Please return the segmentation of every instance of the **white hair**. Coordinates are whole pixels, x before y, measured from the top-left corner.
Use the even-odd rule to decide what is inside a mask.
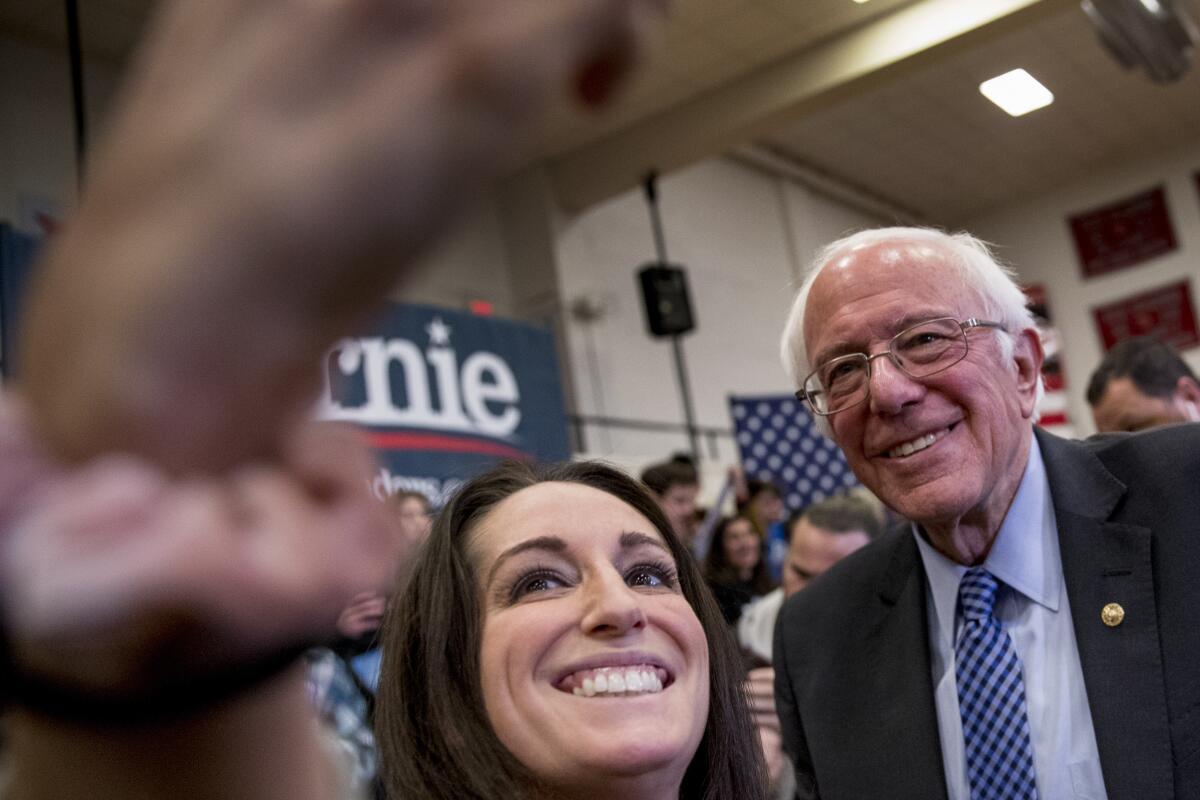
[[[886,242],[925,244],[937,248],[947,257],[946,262],[959,273],[960,287],[974,292],[983,304],[982,314],[1003,325],[1005,329],[999,339],[1005,359],[1012,355],[1016,335],[1026,328],[1036,328],[1033,316],[1027,307],[1027,299],[1017,283],[1015,271],[997,260],[987,243],[964,232],[950,234],[937,229],[916,227],[888,227],[864,230],[842,238],[821,249],[812,260],[793,303],[781,340],[781,357],[784,369],[798,387],[811,371],[803,330],[807,300],[813,283],[825,267],[847,252]],[[1036,402],[1040,404],[1044,391],[1042,378],[1038,375]],[[825,417],[818,416],[818,423],[828,435]]]

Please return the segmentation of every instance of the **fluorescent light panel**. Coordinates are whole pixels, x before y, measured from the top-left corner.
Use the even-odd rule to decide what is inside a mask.
[[[979,89],[982,94],[1009,114],[1015,117],[1049,105],[1054,99],[1053,94],[1024,69],[1016,69],[980,83]]]

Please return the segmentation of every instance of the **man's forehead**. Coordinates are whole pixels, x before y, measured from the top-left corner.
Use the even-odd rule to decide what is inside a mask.
[[[945,251],[923,242],[885,242],[836,254],[813,282],[805,312],[804,331],[811,357],[817,354],[811,350],[819,339],[821,347],[856,346],[874,339],[885,339],[914,324],[941,316],[960,317],[968,301],[968,291],[958,271],[950,262]],[[871,314],[876,306],[886,304],[895,299],[885,314]]]
[[[1182,415],[1175,417],[1169,401],[1146,394],[1128,376],[1120,376],[1111,380],[1097,404],[1092,409],[1093,417],[1098,429],[1105,431],[1136,430],[1173,421],[1182,421]]]
[[[934,243],[903,240],[890,240],[866,245],[853,246],[834,253],[815,280],[812,289],[812,295],[826,294],[836,298],[843,296],[851,297],[874,287],[881,281],[902,281],[904,285],[915,288],[924,283],[941,283],[949,275],[955,274],[949,250]]]
[[[789,557],[803,561],[806,556],[811,556],[844,555],[843,551],[856,549],[869,538],[863,530],[833,531],[818,527],[806,519],[802,519],[797,525],[789,548]]]
[[[830,266],[843,267],[857,260],[867,259],[886,264],[897,264],[903,261],[921,262],[926,261],[944,260],[951,251],[948,243],[933,239],[902,238],[902,237],[848,245],[832,254],[827,262]]]

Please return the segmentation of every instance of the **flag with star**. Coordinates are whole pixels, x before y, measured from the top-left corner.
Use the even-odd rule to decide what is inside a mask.
[[[730,396],[729,401],[735,436],[745,477],[771,481],[781,490],[785,506],[791,511],[797,511],[859,485],[839,447],[817,429],[807,408],[792,395],[770,395],[741,397]]]

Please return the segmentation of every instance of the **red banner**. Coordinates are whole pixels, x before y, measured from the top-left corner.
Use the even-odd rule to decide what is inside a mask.
[[[1084,277],[1088,278],[1129,267],[1177,248],[1177,240],[1168,214],[1164,189],[1160,186],[1110,205],[1070,217],[1069,222]]]
[[[1105,352],[1123,339],[1143,335],[1150,335],[1180,350],[1200,344],[1195,314],[1191,299],[1189,282],[1185,280],[1155,289],[1093,309]]]

